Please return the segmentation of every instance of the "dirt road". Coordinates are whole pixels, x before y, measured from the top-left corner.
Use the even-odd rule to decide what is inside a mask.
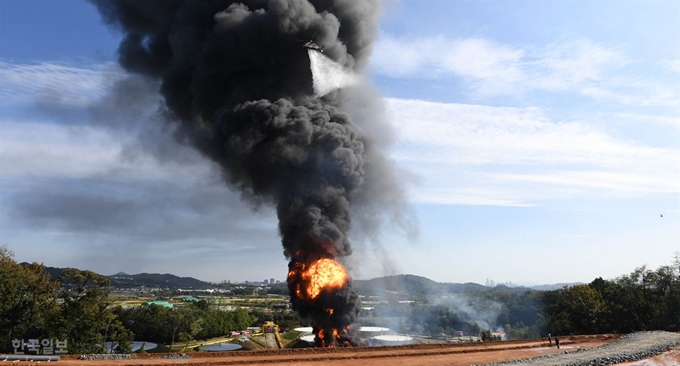
[[[266,333],[265,336],[267,348],[272,349],[279,349],[278,344],[274,333]]]
[[[73,359],[62,359],[57,365],[104,366],[121,366],[144,365],[167,366],[180,364],[188,365],[287,365],[316,366],[320,365],[347,366],[363,363],[378,366],[434,366],[444,365],[459,366],[538,356],[551,353],[563,352],[568,349],[572,350],[593,348],[617,340],[618,336],[609,335],[581,336],[563,338],[562,349],[558,350],[539,340],[456,344],[427,344],[392,347],[367,347],[324,349],[317,348],[229,352],[213,353],[192,353],[188,359],[162,359],[163,355],[138,355],[144,359],[99,361],[84,361]]]

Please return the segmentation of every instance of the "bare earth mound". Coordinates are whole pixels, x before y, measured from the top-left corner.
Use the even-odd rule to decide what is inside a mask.
[[[615,335],[565,337],[562,343],[562,350],[558,350],[554,347],[549,347],[547,341],[536,340],[453,344],[428,344],[386,347],[367,347],[345,348],[271,350],[215,353],[201,353],[191,354],[189,359],[146,359],[102,361],[63,360],[69,364],[105,366],[122,365],[175,365],[179,364],[208,365],[273,365],[277,364],[314,365],[355,365],[362,362],[372,365],[396,366],[401,365],[465,365],[494,362],[505,360],[532,357],[561,352],[568,347],[575,349],[587,349],[600,346],[618,339]],[[147,357],[158,357],[158,355],[143,355]]]
[[[69,356],[59,361],[58,365],[128,366],[135,365],[255,365],[333,365],[342,366],[356,365],[361,363],[379,366],[423,366],[448,365],[457,366],[492,363],[513,360],[588,350],[618,341],[621,338],[617,335],[599,335],[595,336],[574,336],[561,338],[561,349],[556,349],[554,345],[550,347],[547,342],[539,340],[513,341],[457,344],[425,344],[389,347],[366,347],[321,349],[317,348],[229,352],[217,353],[190,353],[188,358],[170,359],[162,357],[177,357],[177,355],[150,354],[134,355],[137,359],[85,361],[76,359],[79,356]],[[678,352],[674,351],[657,357],[654,363],[636,363],[633,365],[678,365]],[[37,364],[34,362],[19,362],[19,364]]]

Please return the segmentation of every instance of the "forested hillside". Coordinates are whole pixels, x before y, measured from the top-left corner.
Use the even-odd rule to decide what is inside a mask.
[[[441,284],[418,276],[396,276],[357,283],[357,287],[364,295],[359,324],[386,326],[405,333],[435,336],[449,336],[463,332],[468,335],[482,335],[485,340],[492,340],[491,331],[504,331],[509,339],[532,338],[550,333],[554,335],[567,334],[623,333],[644,330],[680,331],[680,254],[672,264],[652,270],[642,266],[631,273],[611,280],[597,278],[588,284],[569,286],[559,290],[543,291],[500,286],[492,288],[474,284]],[[267,308],[239,308],[223,309],[205,300],[183,305],[174,310],[155,305],[127,308],[112,306],[110,296],[111,280],[90,271],[66,269],[53,279],[45,266],[36,263],[23,265],[16,262],[11,251],[0,245],[0,352],[12,352],[12,339],[37,339],[48,338],[67,339],[70,353],[103,352],[103,341],[120,341],[122,352],[133,338],[165,342],[221,336],[250,325],[259,325],[267,319],[286,327],[310,323],[308,319],[299,319],[294,311],[276,307],[279,303],[266,304]],[[252,287],[239,295],[247,302],[249,296],[257,296]],[[286,287],[278,286],[272,292],[283,292]]]

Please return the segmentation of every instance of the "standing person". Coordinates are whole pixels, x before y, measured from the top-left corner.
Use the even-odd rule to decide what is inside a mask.
[[[555,342],[557,349],[561,349],[560,348],[559,342],[560,342],[558,337],[555,337]]]
[[[550,347],[552,344],[552,342],[550,332],[547,337],[549,342]]]

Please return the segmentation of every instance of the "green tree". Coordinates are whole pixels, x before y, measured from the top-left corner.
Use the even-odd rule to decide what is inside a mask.
[[[123,340],[131,338],[125,331],[113,310],[109,308],[110,303],[108,299],[110,280],[91,271],[68,268],[63,271],[59,279],[62,290],[60,296],[64,301],[60,308],[60,323],[58,329],[59,333],[68,340],[68,348],[70,353],[101,353],[105,351],[104,341],[106,341],[111,330],[111,335]]]
[[[558,306],[558,309],[553,326],[553,333],[560,334],[591,334],[596,333],[598,319],[604,308],[604,302],[599,292],[587,285],[566,286],[562,292]]]
[[[494,340],[492,334],[490,330],[483,330],[481,333],[482,342],[483,341],[492,341]]]
[[[607,301],[616,311],[615,315],[618,319],[620,332],[628,332],[654,329],[649,321],[653,313],[654,301],[650,281],[649,270],[644,266],[635,269],[632,273],[620,277],[613,281],[617,286],[617,290]]]
[[[680,330],[680,267],[675,263],[670,266],[661,266],[655,271],[648,269],[644,266],[636,269],[630,274],[621,276],[614,280],[595,279],[589,286],[599,293],[604,303],[603,309],[599,315],[598,324],[598,332],[619,332],[624,333],[643,330],[661,330],[676,331]]]
[[[255,319],[251,317],[245,309],[239,308],[233,312],[234,316],[234,328],[228,330],[244,330],[252,324]]]
[[[49,282],[50,278],[43,265],[34,263],[23,267],[13,259],[13,253],[5,246],[0,246],[0,352],[8,352],[12,350],[11,339],[18,339],[42,338],[48,336],[46,325],[52,323],[58,306],[54,300],[56,286]]]
[[[145,349],[146,342],[143,342],[140,347],[136,352],[137,353],[138,353],[142,354],[147,353]]]
[[[203,320],[199,318],[191,322],[189,329],[179,334],[179,339],[182,341],[186,341],[185,350],[187,349],[191,341],[196,339],[197,335],[201,333]]]
[[[117,318],[115,320],[108,330],[108,338],[117,346],[113,349],[115,353],[126,354],[132,352],[132,342],[134,338],[134,334],[123,326],[121,322]]]
[[[136,340],[156,342],[159,343],[172,343],[173,337],[177,335],[179,330],[184,324],[180,318],[182,314],[174,309],[158,305],[153,304],[137,307],[124,309],[120,307],[115,307],[114,312],[123,324],[125,328],[133,332]]]
[[[622,289],[620,285],[612,281],[605,280],[600,277],[592,281],[592,282],[588,285],[599,293],[604,302],[604,306],[599,316],[597,333],[608,332],[616,332],[623,329],[622,324],[625,320],[620,318],[626,311],[623,303],[621,300]]]

